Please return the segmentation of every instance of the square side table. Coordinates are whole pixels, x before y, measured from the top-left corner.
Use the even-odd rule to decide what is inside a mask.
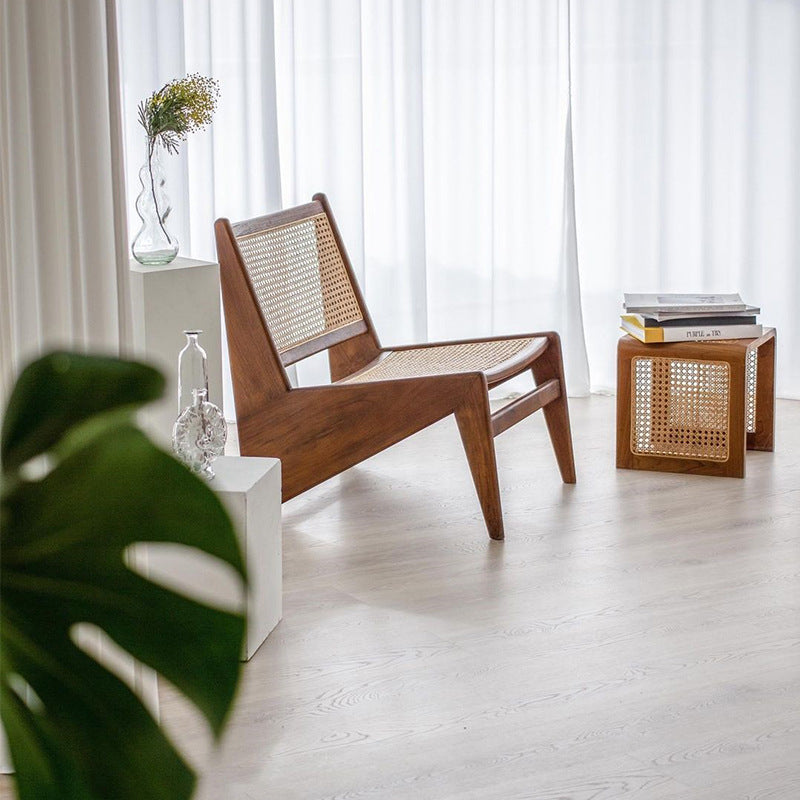
[[[775,358],[776,334],[774,329],[767,329],[758,339],[645,344],[626,334],[618,341],[616,463],[618,468],[675,472],[744,478],[746,449],[772,451],[774,447]]]

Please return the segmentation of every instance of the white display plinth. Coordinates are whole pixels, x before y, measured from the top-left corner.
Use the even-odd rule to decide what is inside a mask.
[[[247,634],[242,660],[249,660],[282,618],[282,543],[281,520],[281,481],[280,460],[266,458],[222,457],[212,464],[216,475],[209,485],[217,492],[228,511],[236,528],[248,572],[249,588],[246,600]],[[230,608],[241,607],[241,592],[239,582],[232,570],[223,567],[213,559],[175,545],[149,545],[148,550],[148,575],[151,579],[208,603]]]
[[[154,365],[164,373],[167,383],[164,397],[147,408],[142,415],[142,425],[162,445],[170,445],[172,428],[178,415],[177,384],[178,355],[187,340],[182,331],[192,329],[204,331],[198,340],[208,355],[209,400],[219,406],[223,404],[222,381],[220,280],[218,264],[179,257],[166,266],[146,266],[130,260],[130,280],[134,355]]]

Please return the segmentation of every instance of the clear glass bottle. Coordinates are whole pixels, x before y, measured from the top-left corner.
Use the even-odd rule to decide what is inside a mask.
[[[207,354],[199,344],[198,338],[202,331],[198,330],[184,330],[187,342],[184,348],[180,351],[178,359],[178,412],[179,416],[186,408],[193,405],[193,391],[197,389],[205,392],[204,399],[208,398]]]

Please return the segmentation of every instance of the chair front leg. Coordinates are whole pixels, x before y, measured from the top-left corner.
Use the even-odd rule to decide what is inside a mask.
[[[561,390],[558,398],[545,405],[542,409],[563,482],[570,484],[576,483],[576,475],[569,417],[567,394],[560,340],[559,334],[547,332],[548,346],[545,352],[532,364],[532,372],[537,387],[554,377],[559,380]]]
[[[476,378],[475,382],[464,394],[461,405],[454,412],[490,538],[497,540],[504,540],[504,529],[490,409],[488,398],[488,390],[484,377]]]

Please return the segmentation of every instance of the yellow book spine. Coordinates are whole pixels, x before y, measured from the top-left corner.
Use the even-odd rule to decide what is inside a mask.
[[[642,342],[647,344],[656,343],[663,343],[664,339],[664,334],[662,328],[643,328],[636,319],[624,314],[621,318],[620,329]]]

